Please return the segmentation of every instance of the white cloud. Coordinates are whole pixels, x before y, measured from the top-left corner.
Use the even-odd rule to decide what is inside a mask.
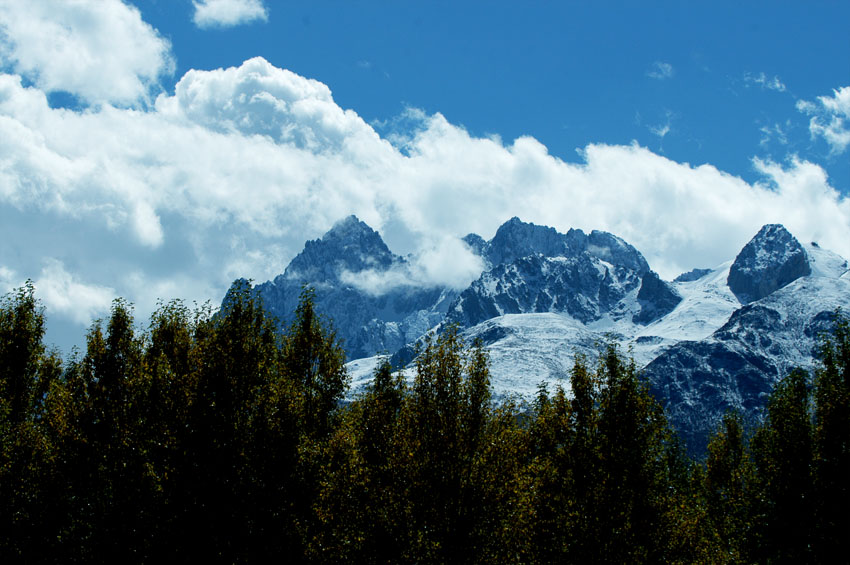
[[[63,262],[48,257],[38,279],[34,281],[37,297],[42,300],[49,312],[63,314],[80,324],[88,324],[92,319],[106,314],[109,310],[111,302],[115,296],[115,290],[108,287],[81,282],[78,278],[67,271]]]
[[[170,53],[170,44],[142,19],[138,9],[116,0],[72,0],[59,2],[48,0],[0,0],[0,59],[18,73],[25,76],[41,89],[48,92],[65,91],[90,104],[105,103],[132,105],[144,100],[161,75],[173,72],[174,63]]]
[[[80,323],[108,307],[107,296],[120,295],[135,303],[141,320],[154,308],[156,298],[212,299],[216,303],[234,278],[242,276],[261,282],[281,273],[306,240],[318,237],[339,219],[353,213],[384,234],[392,251],[415,256],[410,273],[393,273],[397,281],[374,279],[372,287],[396,282],[464,284],[478,267],[457,237],[474,231],[489,239],[501,223],[513,216],[566,231],[571,227],[612,231],[640,249],[654,268],[667,278],[695,267],[710,267],[732,258],[764,223],[783,222],[794,234],[850,257],[850,201],[830,186],[820,166],[796,159],[783,164],[755,161],[765,180],[754,185],[709,166],[675,162],[640,146],[587,145],[580,163],[567,163],[550,155],[546,147],[530,136],[508,142],[474,136],[439,115],[412,110],[405,115],[407,134],[383,139],[353,111],[339,108],[326,85],[274,67],[262,59],[252,59],[236,68],[187,72],[172,95],[161,95],[154,106],[140,111],[106,106],[81,112],[50,108],[42,91],[22,86],[20,76],[0,76],[0,221],[26,229],[27,238],[0,241],[0,253],[8,269],[25,277],[39,269],[50,293],[48,308]],[[69,275],[63,265],[79,265],[85,265],[85,276]]]
[[[0,265],[0,295],[2,295],[12,291],[19,282],[15,271],[4,266]]]
[[[409,286],[420,287],[447,286],[461,291],[480,275],[484,267],[484,263],[459,237],[445,235],[439,238],[426,238],[421,243],[422,247],[409,257],[408,263],[394,267],[386,271],[368,270],[355,273],[344,271],[340,274],[340,280],[372,295],[381,295],[394,288]]]
[[[788,140],[787,131],[791,128],[790,120],[787,120],[784,126],[778,123],[771,126],[764,125],[759,128],[762,135],[759,142],[760,146],[765,147],[775,140],[777,142],[781,145],[788,145]]]
[[[833,96],[819,96],[816,103],[801,100],[797,102],[797,109],[811,116],[809,126],[812,138],[821,137],[829,144],[833,154],[839,154],[844,152],[850,144],[850,102],[850,86],[845,86],[833,91]]]
[[[665,110],[665,121],[662,123],[655,126],[648,125],[647,127],[651,133],[659,138],[662,144],[660,149],[663,153],[663,140],[672,130],[672,121],[675,115],[671,110]]]
[[[208,71],[188,71],[177,84],[174,97],[161,96],[156,103],[158,111],[170,117],[185,119],[210,129],[225,133],[237,132],[247,135],[267,136],[274,141],[312,150],[340,150],[345,143],[373,142],[378,139],[375,133],[354,111],[341,109],[333,100],[330,89],[324,83],[302,77],[288,70],[276,68],[263,58],[257,57],[244,62],[238,67]]]
[[[649,126],[650,132],[662,139],[669,133],[671,129],[670,122],[668,121],[662,125],[654,126]]]
[[[193,18],[195,25],[202,29],[218,27],[230,27],[260,20],[267,21],[268,14],[262,0],[193,0],[195,11]]]
[[[655,61],[651,66],[649,70],[647,70],[646,75],[651,78],[662,80],[670,78],[674,75],[674,67],[669,63],[659,61]]]
[[[777,75],[772,78],[766,76],[764,72],[761,72],[756,75],[747,72],[744,76],[744,80],[746,84],[754,84],[767,89],[782,92],[786,91],[786,87],[784,83],[783,84]]]

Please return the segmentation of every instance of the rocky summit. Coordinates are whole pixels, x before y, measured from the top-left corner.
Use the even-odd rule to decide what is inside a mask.
[[[461,240],[480,258],[485,270],[464,289],[456,289],[418,282],[412,274],[410,259],[393,254],[376,231],[352,215],[333,226],[322,238],[310,241],[277,278],[255,287],[268,310],[287,324],[305,284],[314,287],[317,311],[331,319],[346,349],[353,381],[352,396],[364,388],[379,360],[390,354],[393,363],[401,369],[415,357],[417,344],[425,336],[457,323],[467,340],[480,340],[489,351],[494,396],[519,395],[530,399],[541,383],[568,385],[568,376],[577,353],[593,358],[600,344],[613,339],[629,350],[691,450],[699,451],[726,411],[737,408],[751,423],[760,419],[764,403],[775,382],[794,367],[812,368],[820,334],[829,328],[837,309],[850,307],[850,273],[846,260],[814,243],[802,244],[780,224],[765,225],[733,260],[713,268],[695,269],[670,281],[662,280],[637,249],[612,233],[571,229],[566,233],[512,218],[503,224],[489,241],[473,233]]]
[[[801,277],[812,274],[808,256],[801,245],[781,224],[771,224],[764,226],[740,252],[731,267],[727,281],[730,289],[742,303],[746,304],[763,298]]]

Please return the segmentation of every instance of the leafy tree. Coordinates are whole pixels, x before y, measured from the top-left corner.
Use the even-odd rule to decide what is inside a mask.
[[[345,367],[345,354],[330,324],[320,319],[314,308],[314,290],[306,287],[302,293],[299,304],[296,309],[295,318],[288,332],[284,337],[281,362],[285,377],[300,387],[303,394],[303,407],[304,427],[311,436],[318,437],[328,434],[332,424],[331,419],[337,405],[348,385],[348,377]]]
[[[46,350],[43,344],[44,328],[44,309],[35,298],[33,282],[27,281],[25,285],[0,300],[0,559],[20,559],[28,555],[38,556],[50,542],[48,523],[52,522],[50,511],[52,465],[50,460],[52,447],[42,431],[40,424],[44,414],[44,396],[61,374],[61,362],[56,352]]]
[[[822,344],[820,354],[822,365],[816,373],[814,400],[816,424],[814,430],[814,464],[815,512],[814,543],[816,559],[821,562],[828,562],[833,556],[846,554],[846,536],[850,529],[850,430],[850,321],[838,311],[833,334],[825,338]]]
[[[339,423],[328,443],[321,474],[323,479],[316,506],[320,526],[310,549],[312,557],[318,561],[333,562],[391,563],[398,561],[403,552],[404,501],[402,495],[405,485],[398,468],[397,438],[399,431],[399,416],[406,389],[403,377],[393,372],[387,360],[376,368],[372,382],[365,392],[345,409]]]
[[[740,416],[735,413],[729,413],[724,416],[721,426],[708,443],[705,478],[708,512],[713,522],[713,529],[717,537],[717,545],[721,546],[725,555],[735,562],[745,561],[748,549],[748,538],[753,526],[752,518],[755,479],[753,466],[744,441],[744,432]]]
[[[460,562],[469,561],[480,540],[475,539],[474,525],[483,511],[483,494],[474,480],[474,469],[483,446],[484,424],[490,414],[489,372],[487,358],[480,346],[468,351],[455,326],[450,326],[434,340],[429,339],[416,359],[416,372],[411,392],[402,409],[400,447],[402,459],[399,463],[408,483],[405,494],[410,504],[406,519],[408,553],[403,556],[403,560],[422,559],[432,562],[450,559]]]
[[[640,379],[633,361],[625,362],[614,345],[609,343],[600,359],[598,372],[599,378],[604,384],[600,399],[599,431],[600,435],[600,474],[597,487],[601,489],[598,509],[605,509],[599,519],[600,529],[599,533],[600,555],[610,562],[655,562],[661,560],[668,542],[669,526],[666,522],[669,485],[666,464],[666,447],[670,441],[669,430],[659,403],[649,394],[647,382]]]
[[[777,384],[768,402],[765,422],[756,432],[752,441],[752,449],[760,491],[756,504],[757,542],[755,557],[760,560],[783,562],[810,562],[811,527],[813,514],[812,493],[813,428],[810,410],[810,398],[806,372],[795,370]]]

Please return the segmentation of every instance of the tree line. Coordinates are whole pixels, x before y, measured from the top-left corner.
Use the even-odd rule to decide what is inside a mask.
[[[365,393],[343,403],[348,384],[344,351],[329,322],[315,313],[311,291],[304,291],[291,326],[282,332],[264,311],[250,284],[240,280],[231,287],[221,309],[189,308],[179,301],[161,304],[142,331],[137,328],[130,304],[116,299],[108,318],[91,325],[84,350],[65,360],[44,345],[45,317],[31,282],[3,298],[0,304],[0,560],[5,563],[150,562],[165,559],[220,562],[507,563],[730,563],[831,562],[848,551],[850,492],[850,326],[838,312],[834,331],[822,340],[819,365],[814,375],[795,370],[775,387],[760,427],[745,431],[740,416],[729,413],[709,443],[705,459],[689,459],[637,368],[612,343],[602,346],[598,361],[577,357],[567,390],[541,388],[530,406],[516,400],[492,400],[486,353],[480,345],[466,344],[454,327],[427,341],[416,359],[412,383],[384,362]]]

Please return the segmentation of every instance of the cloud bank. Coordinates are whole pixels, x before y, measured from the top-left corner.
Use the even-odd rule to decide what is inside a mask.
[[[570,163],[553,156],[538,140],[527,136],[510,141],[474,136],[440,114],[411,110],[404,117],[405,128],[383,138],[354,111],[337,106],[329,86],[255,58],[231,68],[187,71],[172,93],[161,93],[147,105],[127,107],[157,92],[153,78],[168,68],[167,44],[139,19],[137,10],[116,2],[103,3],[109,18],[133,27],[138,54],[100,53],[94,47],[114,33],[98,23],[96,38],[80,39],[71,28],[65,43],[88,45],[92,53],[122,68],[85,87],[26,52],[21,21],[46,22],[49,14],[42,3],[29,16],[9,2],[0,5],[13,19],[4,29],[3,52],[14,54],[12,67],[0,77],[0,285],[15,285],[32,276],[50,313],[81,324],[106,311],[113,294],[132,301],[143,320],[161,297],[218,302],[233,279],[244,276],[261,282],[279,274],[308,239],[319,237],[339,219],[353,213],[382,233],[393,252],[413,255],[411,271],[401,274],[397,284],[466,284],[477,270],[457,238],[473,231],[489,239],[501,223],[513,216],[566,231],[571,227],[606,230],[621,236],[643,252],[654,269],[668,278],[695,267],[710,267],[732,258],[764,223],[782,222],[796,235],[850,257],[850,201],[831,186],[821,166],[794,158],[786,162],[753,161],[763,180],[753,185],[706,164],[677,163],[638,145],[588,144],[581,152],[581,162]],[[825,129],[843,109],[845,88],[811,106]],[[72,91],[92,105],[78,111],[51,107],[46,92],[56,88]],[[362,279],[378,292],[393,280]]]

